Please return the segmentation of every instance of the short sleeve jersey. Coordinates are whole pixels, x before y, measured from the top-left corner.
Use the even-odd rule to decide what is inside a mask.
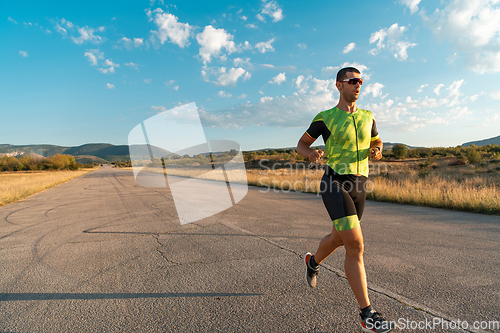
[[[306,133],[311,138],[315,140],[322,134],[327,154],[327,163],[337,174],[358,174],[367,177],[369,172],[368,159],[371,141],[376,141],[379,137],[375,121],[373,115],[370,111],[358,108],[356,112],[350,114],[335,107],[331,109],[321,112],[316,115]]]

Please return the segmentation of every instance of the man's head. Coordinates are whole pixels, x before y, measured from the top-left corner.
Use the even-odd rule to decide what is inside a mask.
[[[359,70],[353,67],[347,67],[341,69],[337,74],[336,84],[338,91],[339,89],[341,99],[345,99],[349,103],[353,103],[358,99],[360,91],[360,87],[363,82]]]

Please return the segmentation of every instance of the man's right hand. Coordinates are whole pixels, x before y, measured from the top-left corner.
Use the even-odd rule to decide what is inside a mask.
[[[314,150],[310,153],[309,158],[309,160],[314,163],[318,161],[321,157],[324,154],[322,150]]]

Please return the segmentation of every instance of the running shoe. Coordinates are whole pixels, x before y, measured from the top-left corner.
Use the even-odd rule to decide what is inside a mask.
[[[312,254],[308,252],[304,255],[304,259],[306,266],[306,275],[305,273],[306,280],[308,284],[311,288],[316,288],[317,276],[319,268],[315,269],[315,270],[310,267],[309,262],[309,261],[312,256]]]
[[[382,314],[372,309],[366,317],[360,314],[361,320],[362,330],[365,332],[369,332],[384,333],[389,332],[395,328],[395,322],[391,322],[385,319]]]

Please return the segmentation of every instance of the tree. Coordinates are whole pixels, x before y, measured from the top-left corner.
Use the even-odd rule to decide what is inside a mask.
[[[406,157],[408,152],[408,148],[406,145],[402,144],[396,144],[392,149],[392,153],[394,154],[397,159],[402,159]]]

